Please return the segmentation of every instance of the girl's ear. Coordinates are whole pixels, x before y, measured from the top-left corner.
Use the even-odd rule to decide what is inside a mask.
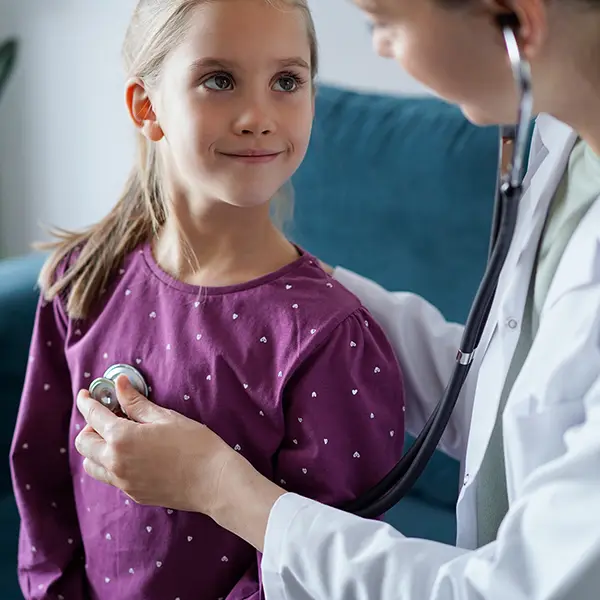
[[[126,105],[131,119],[134,124],[147,139],[153,142],[159,142],[164,136],[164,132],[158,123],[156,115],[153,108],[151,100],[142,81],[136,77],[127,82],[125,95]]]
[[[536,56],[544,42],[547,32],[547,26],[545,0],[484,0],[485,3],[495,16],[512,12],[517,18],[519,23],[519,27],[516,33],[517,39],[521,48],[525,55],[530,60]]]

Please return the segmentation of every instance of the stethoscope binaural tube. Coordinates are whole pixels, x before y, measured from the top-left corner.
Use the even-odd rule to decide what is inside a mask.
[[[505,15],[499,20],[520,100],[517,125],[501,127],[501,147],[490,248],[490,255],[487,268],[475,298],[465,326],[463,336],[456,358],[456,365],[442,397],[419,436],[393,469],[376,485],[358,498],[341,506],[343,510],[368,518],[375,518],[385,513],[407,494],[420,476],[437,448],[457,401],[469,371],[491,309],[500,274],[510,247],[516,223],[519,203],[521,199],[525,156],[527,150],[528,132],[533,109],[530,68],[520,51],[515,33],[518,29],[518,21],[514,15]],[[512,160],[507,170],[503,169],[502,149],[508,147],[512,150]]]

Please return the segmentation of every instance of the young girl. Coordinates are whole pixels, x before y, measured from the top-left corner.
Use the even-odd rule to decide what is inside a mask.
[[[138,506],[124,494],[87,476],[72,442],[85,424],[73,401],[79,389],[86,388],[112,364],[125,363],[137,368],[147,381],[151,400],[210,426],[262,473],[286,488],[331,504],[351,499],[381,479],[401,456],[403,433],[401,374],[384,334],[358,300],[323,271],[315,259],[286,240],[270,220],[270,201],[291,177],[306,152],[312,123],[317,54],[313,23],[305,0],[226,0],[140,0],[128,32],[124,52],[129,74],[126,96],[128,110],[139,133],[140,160],[119,203],[103,221],[81,234],[63,234],[41,277],[43,292],[36,320],[29,367],[12,452],[14,484],[22,521],[19,555],[19,578],[26,599],[240,599],[261,597],[257,554],[250,546],[198,514]]]

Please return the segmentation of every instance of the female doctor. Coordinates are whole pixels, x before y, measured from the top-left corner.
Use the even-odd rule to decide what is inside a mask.
[[[384,523],[362,519],[289,493],[263,478],[239,455],[204,426],[156,406],[136,394],[123,377],[118,384],[120,400],[132,421],[119,419],[82,391],[77,402],[89,425],[76,441],[90,475],[120,488],[138,502],[204,513],[263,552],[263,585],[268,600],[598,600],[600,588],[600,0],[356,0],[374,24],[374,46],[380,55],[395,58],[407,71],[448,100],[459,105],[469,119],[478,124],[514,122],[517,103],[511,71],[496,17],[509,10],[519,18],[518,43],[532,67],[535,112],[538,116],[528,172],[513,239],[475,361],[441,443],[442,449],[463,462],[464,483],[458,500],[458,547],[417,539],[407,539]],[[408,430],[419,433],[441,395],[453,368],[462,328],[448,322],[422,298],[406,293],[394,293],[339,267],[334,276],[356,293],[388,332],[406,372]]]

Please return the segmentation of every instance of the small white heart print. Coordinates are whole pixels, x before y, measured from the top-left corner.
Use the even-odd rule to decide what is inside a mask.
[[[279,371],[278,373],[278,377],[281,378],[283,375],[282,371]]]
[[[312,392],[312,398],[316,398],[317,397],[317,393],[316,392]]]
[[[193,538],[192,536],[187,536],[187,541],[190,542],[194,539]]]
[[[194,304],[195,308],[198,308],[200,306],[200,302],[196,301]]]
[[[150,533],[152,532],[152,528],[151,526],[147,526],[146,529],[147,532]]]
[[[25,487],[27,491],[31,490],[31,485],[29,484],[25,484],[27,485]]]
[[[243,384],[244,389],[248,389],[249,385],[246,383],[247,384]]]
[[[130,568],[129,571],[130,574],[134,574],[134,569],[132,568]]]
[[[369,325],[369,322],[367,321],[365,321],[365,325],[368,329]]]
[[[26,450],[27,449],[29,448],[29,445],[26,443],[25,442],[22,446],[22,448]]]
[[[352,391],[352,395],[357,395],[358,391],[357,389],[353,389]]]
[[[125,505],[130,505],[130,500],[128,499],[125,500]]]
[[[241,451],[241,446],[239,444],[236,444],[235,448],[234,446],[234,450],[239,451],[237,452]]]
[[[310,335],[314,335],[316,333],[316,329],[311,329],[310,333],[312,334]]]
[[[52,341],[48,341],[47,344],[48,347],[51,347],[52,345]]]
[[[303,422],[303,418],[298,418],[298,422],[301,423]]]
[[[167,350],[170,350],[171,348],[171,344],[167,344],[166,347]]]
[[[266,337],[262,337],[260,340],[261,343],[265,344],[267,343],[267,339]]]
[[[66,452],[66,448],[60,448],[60,452],[61,454],[65,454]]]
[[[333,286],[333,284],[329,282],[328,281],[327,286],[328,288],[332,288]]]
[[[125,293],[126,297],[127,296],[131,295],[131,290],[127,289]]]
[[[87,372],[86,373],[85,371],[84,376],[86,379],[91,377],[91,373]]]
[[[287,284],[286,286],[286,290],[288,290],[292,289],[292,285],[291,284]]]
[[[360,454],[357,452],[356,451],[353,455],[354,458],[360,458]]]
[[[107,541],[108,539],[109,541],[112,540],[112,537],[110,533],[107,533],[105,537]]]
[[[351,347],[355,347],[358,345],[353,341],[351,341],[350,345]]]
[[[105,583],[108,583],[106,584],[110,583],[111,579],[109,577],[105,577]]]
[[[259,411],[259,415],[262,417],[266,416],[265,415],[263,411],[261,411],[263,410]]]
[[[77,336],[81,336],[82,334],[81,330],[79,329],[78,328],[75,332],[76,337]]]
[[[228,562],[228,560],[229,560],[227,556],[223,556],[221,559],[222,562]]]
[[[38,587],[39,590],[43,590],[44,588],[43,584],[39,584]]]
[[[236,313],[234,313],[232,317],[234,319],[232,320],[237,320],[239,315]]]
[[[104,353],[103,357],[104,359],[108,359],[108,353]]]
[[[81,430],[81,425],[77,423],[75,426],[76,430],[79,431]]]
[[[160,561],[156,561],[156,564],[157,568],[161,568],[162,566],[162,562]]]
[[[381,371],[382,370],[378,367],[375,367],[374,372],[376,374],[380,373]]]
[[[202,339],[202,335],[201,334],[197,334],[196,336],[196,340],[199,341]]]
[[[157,315],[154,311],[149,314],[149,316],[150,318],[155,319]]]
[[[292,307],[294,309],[298,309],[299,307],[299,305],[297,304],[293,304]]]
[[[212,380],[212,376],[210,375],[209,374],[206,378],[207,381],[211,381]]]
[[[327,445],[329,440],[326,438],[324,440],[324,444]]]
[[[307,469],[305,468],[302,469],[303,474],[307,474]]]
[[[70,538],[67,540],[69,545],[72,545],[73,544],[73,540],[74,539]]]
[[[135,364],[139,364],[137,365],[141,364],[142,360],[141,358],[137,358],[135,362],[137,363]]]
[[[51,505],[52,508],[56,509],[57,507],[57,506],[56,502],[52,502]]]
[[[44,390],[47,391],[49,390],[51,386],[49,384],[45,384],[44,386]]]
[[[372,419],[376,418],[375,417],[374,413],[370,413],[370,418]]]
[[[286,481],[283,479],[281,479],[280,482],[280,484],[285,486],[286,485]]]
[[[119,272],[120,275],[122,275],[126,272],[125,271],[124,269],[120,269]]]
[[[390,437],[394,437],[395,433],[394,430],[391,430],[390,433]]]
[[[171,509],[167,509],[167,513],[168,515],[172,515],[174,511]]]
[[[297,439],[293,439],[293,443],[296,445],[298,444],[298,440]]]
[[[185,396],[184,394],[184,400],[186,401],[190,400],[190,396],[186,394]]]

